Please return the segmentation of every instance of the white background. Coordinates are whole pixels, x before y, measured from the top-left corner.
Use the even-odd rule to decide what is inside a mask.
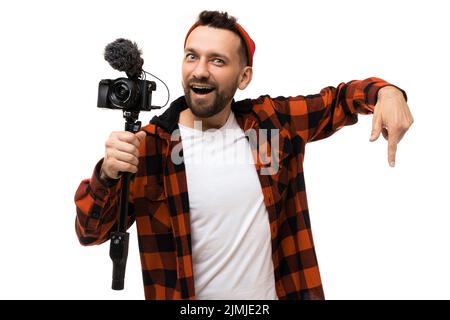
[[[110,290],[112,265],[108,255],[109,243],[95,247],[81,247],[74,232],[75,209],[73,198],[80,179],[90,177],[95,164],[103,155],[104,142],[111,131],[120,130],[124,124],[120,112],[99,110],[96,106],[98,80],[106,78],[116,78],[123,75],[110,67],[102,56],[105,45],[121,36],[137,42],[144,52],[145,69],[158,75],[169,84],[173,100],[181,94],[181,64],[184,35],[202,9],[226,10],[237,17],[257,43],[253,82],[246,91],[237,93],[237,99],[269,94],[274,96],[318,93],[322,87],[376,75],[407,90],[415,123],[399,145],[396,168],[389,168],[387,160],[387,145],[383,138],[369,144],[372,116],[360,116],[359,124],[343,129],[328,139],[307,145],[305,170],[311,220],[325,293],[328,299],[450,299],[450,239],[448,123],[450,108],[448,91],[450,10],[447,1],[195,1],[17,1],[0,4],[0,66],[1,142],[0,299],[144,299],[135,225],[132,230],[125,291],[117,292]],[[163,86],[160,84],[153,101],[160,105],[166,98]],[[140,115],[146,124],[156,112]]]

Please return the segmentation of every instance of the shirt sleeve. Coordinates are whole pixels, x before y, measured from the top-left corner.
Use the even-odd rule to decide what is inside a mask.
[[[75,228],[77,236],[81,244],[86,246],[89,245],[101,244],[109,239],[109,233],[117,227],[118,215],[118,207],[121,184],[120,180],[104,180],[100,179],[100,171],[103,161],[103,159],[98,162],[90,179],[86,179],[81,182],[75,194],[76,215]],[[130,195],[127,222],[128,229],[134,221],[134,208],[132,192],[132,188],[130,185]]]
[[[344,126],[355,124],[358,119],[358,114],[368,114],[373,113],[377,99],[378,91],[385,86],[395,86],[379,78],[373,77],[363,80],[355,80],[345,83],[341,83],[336,87],[329,86],[321,90],[319,94],[303,96],[287,97],[281,97],[273,99],[275,109],[280,113],[282,117],[287,118],[291,129],[303,139],[305,143],[322,139],[330,136]],[[404,95],[405,99],[407,98],[406,93],[401,89],[397,87]]]

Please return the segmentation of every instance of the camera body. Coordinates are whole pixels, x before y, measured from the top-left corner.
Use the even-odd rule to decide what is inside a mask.
[[[130,111],[134,112],[145,111],[149,111],[152,109],[151,102],[152,92],[156,90],[156,83],[152,81],[126,78],[119,78],[117,79],[104,79],[99,82],[97,107],[101,108],[116,109],[120,109],[124,111]]]

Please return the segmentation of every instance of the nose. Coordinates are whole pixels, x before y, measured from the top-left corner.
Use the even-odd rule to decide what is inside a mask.
[[[210,74],[209,73],[207,61],[204,59],[200,59],[196,65],[192,73],[193,77],[199,79],[208,79]]]

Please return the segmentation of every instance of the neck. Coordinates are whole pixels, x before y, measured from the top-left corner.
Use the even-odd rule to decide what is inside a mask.
[[[211,117],[205,118],[198,117],[193,114],[189,108],[181,112],[179,119],[179,123],[187,127],[194,128],[194,121],[201,121],[203,131],[210,129],[216,129],[222,127],[226,122],[231,112],[231,103],[229,103],[224,109],[217,114]]]

